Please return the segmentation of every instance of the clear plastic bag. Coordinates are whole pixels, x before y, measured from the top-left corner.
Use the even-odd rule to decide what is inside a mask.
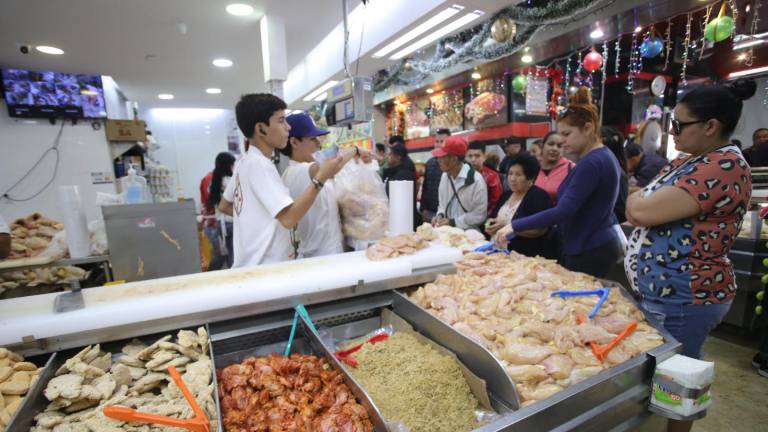
[[[355,240],[377,240],[383,237],[388,227],[389,216],[388,211],[389,204],[384,184],[372,164],[365,164],[354,161],[347,164],[335,177],[334,181],[342,222],[342,229],[345,236]]]

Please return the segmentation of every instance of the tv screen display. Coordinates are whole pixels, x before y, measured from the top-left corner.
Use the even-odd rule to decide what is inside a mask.
[[[58,117],[95,119],[107,117],[101,76],[97,75],[65,73],[45,71],[32,71],[17,69],[3,69],[2,76],[5,100],[8,107],[9,115],[13,117]]]

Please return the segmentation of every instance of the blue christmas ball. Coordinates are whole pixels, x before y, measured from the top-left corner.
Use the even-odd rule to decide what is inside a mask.
[[[658,56],[661,52],[663,48],[663,40],[659,37],[653,37],[651,38],[646,38],[640,46],[640,53],[643,58],[652,58]]]

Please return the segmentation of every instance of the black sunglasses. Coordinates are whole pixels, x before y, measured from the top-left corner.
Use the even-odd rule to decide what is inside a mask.
[[[671,123],[672,129],[676,135],[677,135],[681,134],[683,129],[687,126],[699,123],[704,123],[708,120],[700,120],[685,122],[681,122],[677,120],[671,120]]]

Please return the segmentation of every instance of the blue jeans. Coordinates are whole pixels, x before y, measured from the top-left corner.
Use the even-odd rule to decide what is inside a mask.
[[[722,320],[731,306],[730,302],[721,304],[703,305],[689,304],[685,305],[677,304],[661,303],[644,299],[640,305],[643,310],[660,321],[668,332],[683,345],[683,355],[697,359],[701,358],[701,349],[706,338],[711,330],[715,328]]]
[[[228,222],[225,225],[227,230],[226,247],[228,251],[228,255],[221,255],[221,235],[218,221],[214,227],[204,227],[204,231],[212,247],[212,253],[211,260],[208,267],[208,271],[213,271],[222,269],[226,263],[228,268],[232,268],[233,258],[233,224]]]

